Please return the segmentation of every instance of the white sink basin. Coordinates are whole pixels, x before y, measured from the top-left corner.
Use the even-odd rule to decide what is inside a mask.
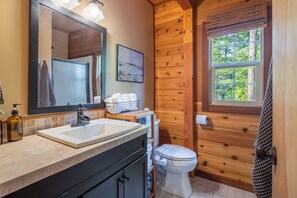
[[[71,127],[70,125],[53,128],[50,129],[40,130],[36,133],[39,135],[50,139],[70,146],[76,148],[84,147],[85,146],[107,140],[124,134],[132,131],[142,126],[138,123],[135,123],[115,120],[109,119],[99,119],[97,120],[90,121],[90,123],[84,126],[75,127]]]

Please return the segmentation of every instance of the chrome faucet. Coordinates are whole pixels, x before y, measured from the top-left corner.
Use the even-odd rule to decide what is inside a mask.
[[[77,110],[77,123],[71,125],[71,127],[75,127],[82,126],[89,124],[90,118],[88,116],[84,115],[84,110],[86,110],[86,108],[81,104],[79,104],[79,108]]]

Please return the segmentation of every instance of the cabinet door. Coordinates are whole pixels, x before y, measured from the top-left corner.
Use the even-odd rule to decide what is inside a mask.
[[[106,180],[83,195],[81,196],[84,198],[123,198],[123,189],[124,189],[122,177],[123,175],[123,171],[120,171],[114,175],[110,177]]]
[[[144,156],[140,158],[136,161],[131,164],[124,169],[124,173],[123,178],[125,180],[124,193],[124,198],[146,198],[147,196],[147,155],[144,155]]]

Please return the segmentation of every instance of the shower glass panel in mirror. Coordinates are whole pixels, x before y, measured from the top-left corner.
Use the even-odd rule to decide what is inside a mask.
[[[74,19],[41,5],[39,10],[38,61],[39,72],[38,77],[38,107],[66,106],[71,105],[95,103],[101,103],[101,75],[102,63],[101,59],[102,51],[102,32],[99,31]]]

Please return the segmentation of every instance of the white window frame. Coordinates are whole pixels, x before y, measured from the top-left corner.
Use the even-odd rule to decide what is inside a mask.
[[[233,62],[231,63],[216,64],[212,65],[212,39],[209,39],[209,64],[210,78],[209,82],[211,86],[210,99],[211,99],[210,104],[214,105],[231,106],[238,106],[257,107],[261,107],[263,102],[264,88],[263,90],[264,84],[264,65],[263,61],[264,53],[264,31],[262,27],[260,30],[261,34],[261,38],[260,42],[261,48],[261,60],[259,61],[240,62],[236,63]],[[215,100],[215,69],[222,68],[234,68],[247,67],[249,66],[255,66],[256,70],[255,72],[256,74],[256,79],[255,83],[256,91],[256,101],[249,101],[223,100]]]

